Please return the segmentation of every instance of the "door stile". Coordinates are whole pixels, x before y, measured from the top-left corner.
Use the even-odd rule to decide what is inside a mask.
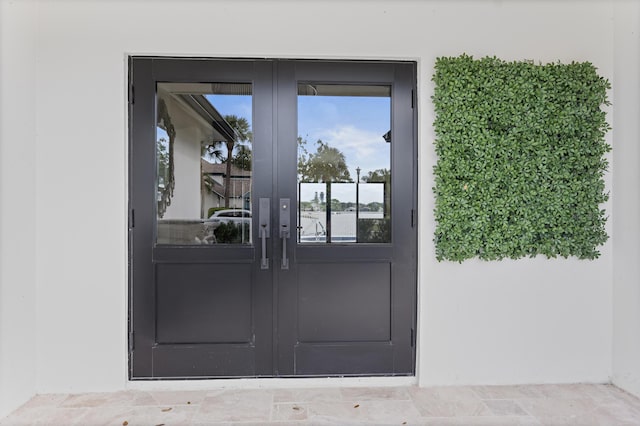
[[[275,217],[279,220],[279,203],[282,198],[289,199],[291,208],[289,214],[290,223],[295,225],[296,219],[294,214],[297,203],[296,188],[297,141],[296,125],[297,119],[295,70],[293,61],[276,61],[277,71],[276,85],[277,101],[277,114],[276,118],[277,134],[277,147],[274,151],[275,176],[276,178],[273,203],[276,208]],[[297,298],[297,288],[296,284],[297,264],[295,256],[296,236],[295,229],[290,229],[290,237],[287,243],[287,256],[289,260],[289,269],[282,269],[283,249],[282,239],[277,239],[275,247],[275,254],[274,277],[277,289],[277,298],[275,302],[278,306],[276,323],[277,331],[277,375],[284,377],[294,375],[294,355],[292,349],[296,343],[297,306],[294,302]],[[280,223],[275,223],[276,229],[280,228]]]
[[[273,190],[273,178],[272,153],[274,149],[274,112],[273,108],[274,98],[272,83],[273,79],[273,63],[267,60],[255,61],[254,98],[253,102],[254,132],[253,154],[254,168],[259,174],[259,178],[253,180],[253,195],[254,211],[258,213],[260,198],[270,198]],[[260,262],[262,248],[259,242],[259,220],[258,214],[254,215],[254,239],[256,248],[254,262],[254,272],[256,279],[253,287],[254,295],[252,303],[254,314],[259,320],[254,320],[254,337],[257,350],[255,355],[256,371],[256,377],[269,377],[273,375],[273,343],[274,335],[273,324],[274,308],[272,303],[274,287],[273,271],[274,263],[274,234],[273,211],[271,211],[270,236],[267,240],[266,248],[269,261],[269,269],[262,269]]]
[[[394,371],[398,374],[406,374],[414,372],[415,358],[415,347],[413,347],[411,328],[415,328],[416,296],[417,235],[415,224],[412,220],[416,210],[417,196],[416,186],[417,160],[415,155],[416,143],[415,126],[417,107],[412,99],[415,88],[415,64],[395,64],[395,70],[392,104],[393,129],[392,140],[397,141],[392,152],[392,160],[395,170],[405,169],[406,173],[395,174],[393,184],[395,197],[392,201],[392,208],[396,213],[393,219],[394,257],[392,267],[392,317],[394,321],[392,325],[394,350]]]
[[[134,340],[132,345],[133,349],[130,354],[131,373],[132,377],[151,376],[152,366],[150,362],[153,337],[155,311],[152,304],[147,303],[147,299],[154,296],[154,272],[151,263],[141,259],[148,259],[151,248],[152,233],[148,221],[154,216],[153,203],[154,191],[139,183],[154,182],[155,176],[154,126],[137,126],[132,123],[143,122],[153,123],[155,110],[155,90],[152,74],[152,58],[133,58],[131,62],[132,70],[132,85],[137,97],[132,105],[131,120],[131,133],[132,141],[149,141],[149,143],[130,143],[130,155],[129,162],[130,172],[129,191],[130,209],[134,214],[135,222],[130,235],[131,300],[130,305],[131,336]]]

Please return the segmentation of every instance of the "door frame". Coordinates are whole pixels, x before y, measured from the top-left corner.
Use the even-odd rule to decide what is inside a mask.
[[[412,370],[410,375],[415,376],[417,348],[415,344],[418,312],[417,307],[418,230],[417,226],[418,196],[418,155],[417,134],[418,118],[416,98],[417,82],[417,64],[412,61],[368,61],[338,60],[274,59],[261,60],[267,63],[273,63],[278,61],[302,64],[308,63],[315,67],[319,66],[329,71],[334,64],[367,63],[389,64],[394,63],[411,64],[411,75],[405,75],[411,85],[411,121],[412,157],[411,188],[411,208],[406,219],[411,221],[413,230],[411,234],[410,243],[404,252],[414,266],[408,276],[412,283],[414,290],[411,299],[411,334],[407,336],[407,340],[411,340],[412,351],[411,358]],[[133,230],[135,226],[136,216],[143,213],[132,208],[134,193],[133,182],[134,136],[132,120],[129,120],[128,141],[129,156],[128,169],[129,176],[128,191],[128,282],[128,368],[130,380],[158,379],[153,377],[143,377],[134,374],[134,355],[136,337],[134,333],[134,313],[135,287]],[[155,94],[134,92],[132,74],[132,62],[134,58],[141,58],[182,61],[192,59],[195,64],[198,60],[205,61],[254,61],[253,59],[225,58],[189,58],[129,56],[129,117],[131,117],[136,100],[148,98],[155,100]],[[279,153],[277,143],[274,142],[272,180],[283,179],[278,176],[285,172],[277,166]],[[273,346],[273,364],[275,372],[281,369],[278,365],[282,360],[277,357],[278,347],[277,336],[272,336]],[[273,296],[272,316],[277,323],[279,296],[274,284]],[[281,80],[285,75],[276,75],[273,84],[292,84]],[[272,197],[275,201],[280,196],[278,188],[278,193],[274,193]],[[281,124],[281,118],[277,117],[271,122]],[[280,272],[276,270],[273,281],[275,283]],[[229,247],[228,254],[232,256],[235,249]],[[399,167],[392,159],[392,169]],[[349,256],[348,248],[342,251],[344,255]],[[153,129],[146,129],[149,138]],[[290,375],[286,373],[275,377],[287,377]],[[398,198],[392,195],[392,204]],[[277,260],[277,256],[273,256],[274,266]],[[257,203],[259,196],[252,199]],[[392,100],[392,112],[394,107]]]

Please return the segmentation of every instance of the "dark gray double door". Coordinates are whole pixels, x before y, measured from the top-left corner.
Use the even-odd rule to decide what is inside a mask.
[[[270,60],[213,60],[136,57],[130,59],[130,225],[130,378],[248,377],[414,375],[416,303],[416,161],[415,63]]]

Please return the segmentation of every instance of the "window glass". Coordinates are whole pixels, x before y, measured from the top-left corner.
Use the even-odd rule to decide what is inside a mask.
[[[213,244],[252,244],[252,201],[251,197],[252,179],[252,85],[244,83],[158,83],[157,89],[156,163],[157,167],[157,243],[186,245]]]
[[[387,243],[391,241],[390,217],[391,177],[390,146],[391,142],[391,91],[389,86],[343,85],[331,85],[310,82],[298,84],[298,242],[312,244],[325,243]]]

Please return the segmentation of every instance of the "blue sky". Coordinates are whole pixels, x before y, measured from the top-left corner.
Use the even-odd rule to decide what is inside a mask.
[[[252,120],[252,96],[246,95],[242,96],[234,95],[206,95],[206,97],[213,106],[223,115],[234,115],[246,118],[251,124]]]
[[[390,129],[390,98],[314,96],[298,96],[298,134],[307,140],[309,144],[307,148],[309,152],[315,152],[314,144],[319,139],[344,153],[352,178],[356,178],[356,166],[362,169],[361,176],[366,175],[368,171],[384,168],[389,168],[389,144],[383,139],[383,135]]]

